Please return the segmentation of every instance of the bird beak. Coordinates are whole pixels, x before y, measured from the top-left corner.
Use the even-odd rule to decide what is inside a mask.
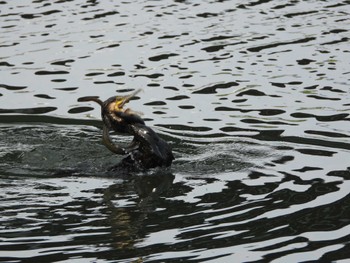
[[[117,110],[117,111],[123,108],[126,103],[128,102],[141,91],[143,90],[141,89],[139,89],[135,91],[134,92],[127,96],[123,97],[120,99],[117,97],[116,101],[115,110]]]

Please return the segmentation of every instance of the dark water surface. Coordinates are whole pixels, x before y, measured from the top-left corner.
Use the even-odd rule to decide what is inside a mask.
[[[303,1],[299,0],[195,1],[134,1],[0,0],[0,261],[5,262],[323,262],[349,262],[350,252],[350,2],[345,0]],[[147,123],[158,131],[172,146],[176,159],[170,170],[152,170],[146,173],[108,172],[108,168],[121,161],[101,144],[101,125],[98,107],[94,104],[76,102],[82,96],[99,96],[104,99],[117,94],[127,94],[139,88],[143,89],[138,98],[128,104],[132,109],[143,112]],[[126,144],[131,138],[114,134],[115,141]]]

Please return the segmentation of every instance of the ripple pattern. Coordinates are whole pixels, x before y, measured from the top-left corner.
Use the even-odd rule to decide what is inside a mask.
[[[350,140],[349,1],[339,0],[311,1],[271,0],[225,1],[143,1],[36,1],[0,0],[0,198],[0,261],[9,262],[344,262],[350,258],[350,194]],[[144,91],[129,104],[132,109],[143,113],[146,122],[157,130],[172,146],[177,159],[170,170],[153,170],[137,175],[127,171],[109,172],[109,168],[121,159],[108,153],[101,143],[100,111],[95,105],[76,101],[83,96],[98,96],[103,99],[119,94],[126,94],[141,87]],[[131,141],[127,136],[113,135],[113,139],[122,144]]]

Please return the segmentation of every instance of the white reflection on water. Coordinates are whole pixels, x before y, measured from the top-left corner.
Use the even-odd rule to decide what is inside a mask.
[[[342,241],[349,235],[348,219],[349,129],[349,23],[348,4],[343,1],[238,1],[203,1],[199,3],[190,1],[86,1],[36,1],[25,3],[19,0],[1,1],[0,82],[0,130],[1,218],[1,257],[4,261],[21,260],[72,262],[124,262],[128,260],[187,260],[215,262],[268,260],[275,262],[310,260],[343,260],[348,245]],[[78,103],[76,99],[88,95],[96,95],[104,99],[122,92],[128,92],[139,88],[145,89],[139,98],[130,102],[130,107],[144,113],[148,125],[154,126],[172,145],[176,156],[174,164],[164,191],[153,193],[154,182],[162,184],[164,178],[152,174],[124,176],[107,174],[107,169],[120,161],[101,145],[100,115],[99,108],[89,103]],[[116,135],[113,139],[125,144],[131,139]],[[47,112],[34,111],[39,107]],[[86,120],[97,120],[88,125]]]

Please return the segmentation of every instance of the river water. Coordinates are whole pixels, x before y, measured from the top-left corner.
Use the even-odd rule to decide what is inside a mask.
[[[304,1],[300,0],[194,1],[141,1],[4,0],[0,2],[0,262],[303,262],[347,262],[350,257],[350,46],[350,2],[344,0]],[[142,173],[109,172],[108,168],[119,162],[121,158],[110,153],[101,143],[101,125],[99,109],[96,104],[76,102],[82,96],[98,96],[103,99],[119,94],[127,94],[141,87],[144,91],[127,105],[144,114],[143,118],[172,146],[176,159],[169,170],[157,169]],[[121,144],[129,143],[130,137],[114,134],[113,139]]]

